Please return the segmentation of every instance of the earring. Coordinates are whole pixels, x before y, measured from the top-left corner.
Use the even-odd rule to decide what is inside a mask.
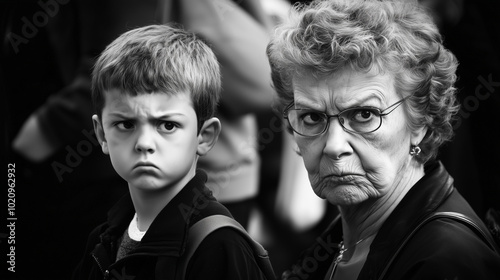
[[[411,145],[410,152],[408,153],[412,156],[416,156],[420,154],[421,150],[421,148],[420,147],[415,145]]]

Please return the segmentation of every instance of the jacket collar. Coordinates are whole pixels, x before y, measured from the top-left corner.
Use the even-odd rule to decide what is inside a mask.
[[[453,184],[453,179],[447,172],[441,162],[435,161],[425,166],[425,175],[411,189],[383,224],[371,245],[369,254],[358,279],[376,279],[405,238],[418,223],[432,212],[433,212],[450,196],[454,189]]]
[[[210,196],[210,192],[205,186],[207,176],[205,172],[198,169],[196,175],[188,183],[162,210],[154,220],[137,248],[133,250],[130,254],[147,254],[177,257],[181,255],[185,238],[192,214],[195,213],[199,204],[199,200],[206,196]],[[101,236],[101,242],[110,244],[123,235],[135,213],[130,194],[126,194],[108,213],[108,229]]]

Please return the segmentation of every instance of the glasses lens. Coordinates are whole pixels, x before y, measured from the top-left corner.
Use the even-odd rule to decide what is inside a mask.
[[[312,136],[320,134],[324,131],[328,123],[328,119],[325,114],[315,111],[290,109],[288,112],[288,120],[290,125],[294,131],[302,135],[307,136]]]
[[[345,111],[340,114],[339,118],[341,123],[344,128],[350,131],[358,133],[368,133],[377,130],[380,126],[382,121],[379,110],[372,108],[353,108]]]

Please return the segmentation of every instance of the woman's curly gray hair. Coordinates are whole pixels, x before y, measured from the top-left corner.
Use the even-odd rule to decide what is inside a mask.
[[[293,100],[292,79],[303,72],[318,77],[332,74],[347,66],[356,71],[367,71],[374,69],[391,72],[395,78],[395,90],[402,97],[410,96],[405,103],[406,112],[411,130],[427,127],[427,133],[419,145],[422,151],[416,158],[421,164],[435,157],[439,146],[452,138],[453,132],[451,121],[458,109],[455,93],[456,70],[458,63],[454,55],[443,46],[441,36],[431,17],[417,4],[399,0],[391,1],[359,0],[326,0],[316,1],[306,5],[297,5],[292,8],[289,19],[277,28],[267,50],[272,72],[273,83],[279,98],[277,109],[281,110]]]

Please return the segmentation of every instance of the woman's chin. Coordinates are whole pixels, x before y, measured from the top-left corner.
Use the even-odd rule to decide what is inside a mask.
[[[344,185],[338,185],[332,188],[323,191],[321,197],[325,199],[330,203],[334,205],[341,206],[350,206],[358,204],[368,199],[367,195],[361,191],[357,186],[350,184]]]

